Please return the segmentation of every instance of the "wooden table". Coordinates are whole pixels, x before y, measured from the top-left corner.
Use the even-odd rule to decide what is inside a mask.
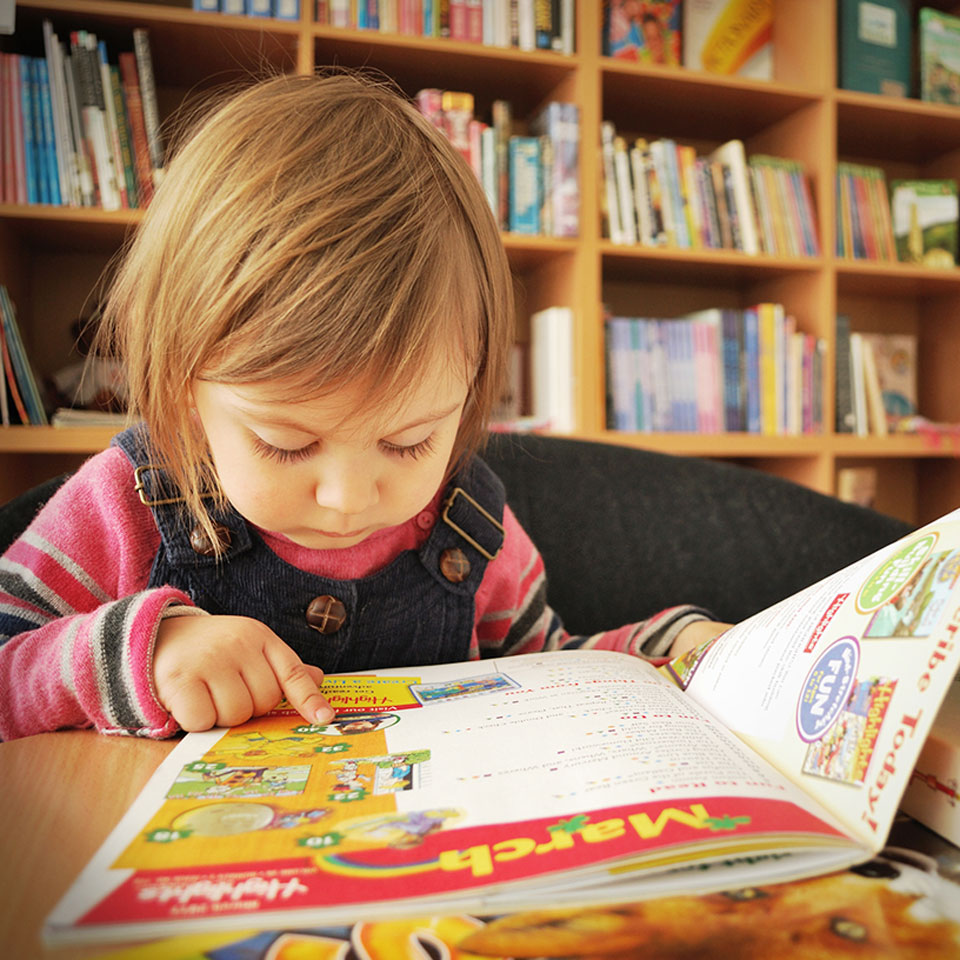
[[[105,947],[43,949],[39,935],[42,922],[110,832],[176,741],[158,741],[104,736],[91,731],[72,731],[38,735],[0,744],[0,954],[7,960],[29,960],[48,956],[66,960],[103,954]]]

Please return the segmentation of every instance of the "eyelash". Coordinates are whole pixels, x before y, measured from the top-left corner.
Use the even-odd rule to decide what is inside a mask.
[[[319,445],[315,442],[298,449],[289,449],[276,447],[264,441],[254,433],[253,442],[256,453],[266,459],[281,463],[291,463],[303,461],[311,456]],[[392,444],[385,441],[380,442],[381,449],[386,453],[403,459],[408,458],[415,460],[433,451],[433,436],[431,435],[418,443],[408,446]]]

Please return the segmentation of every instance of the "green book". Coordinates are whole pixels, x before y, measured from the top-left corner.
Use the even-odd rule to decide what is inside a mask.
[[[950,179],[922,179],[918,180],[895,180],[891,182],[891,209],[894,235],[898,260],[933,268],[953,268],[957,262],[958,240],[958,192],[957,181]]]
[[[905,97],[909,95],[910,85],[912,34],[909,0],[841,0],[839,7],[839,70],[840,86],[845,89],[892,96]]]
[[[960,17],[952,16],[931,8],[921,8],[919,12],[918,44],[920,68],[920,87],[921,99],[925,101],[955,104],[960,105]]]

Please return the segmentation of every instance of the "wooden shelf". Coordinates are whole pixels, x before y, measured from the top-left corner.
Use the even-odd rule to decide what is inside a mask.
[[[331,65],[382,71],[410,95],[425,87],[470,91],[482,117],[498,97],[510,100],[520,127],[548,99],[574,100],[580,108],[581,236],[575,240],[503,234],[504,245],[517,279],[520,340],[526,338],[526,312],[558,303],[576,312],[578,438],[744,462],[832,493],[838,466],[866,462],[878,468],[884,503],[912,522],[925,520],[960,501],[960,443],[946,436],[938,446],[922,436],[856,437],[845,435],[770,437],[741,434],[619,434],[605,430],[604,305],[627,315],[669,316],[714,306],[743,306],[766,299],[784,303],[801,329],[826,341],[828,370],[823,399],[827,411],[833,406],[834,315],[842,308],[855,330],[915,333],[920,344],[921,412],[935,420],[960,420],[960,390],[954,357],[960,356],[960,270],[933,271],[904,264],[842,260],[834,257],[836,161],[846,159],[881,165],[889,176],[960,177],[960,108],[835,89],[837,0],[814,5],[807,0],[775,0],[776,34],[775,81],[767,82],[615,60],[601,56],[602,4],[577,0],[578,51],[573,56],[323,26],[312,22],[313,0],[303,0],[301,19],[296,22],[195,12],[187,0],[151,4],[126,0],[24,0],[16,5],[17,34],[0,39],[3,50],[42,55],[42,20],[49,17],[58,32],[88,27],[106,40],[112,55],[129,47],[132,27],[149,28],[162,116],[173,130],[181,107],[220,85],[276,71],[307,73]],[[736,136],[748,150],[799,159],[811,174],[823,256],[810,258],[750,256],[735,252],[616,246],[601,237],[599,126],[607,118],[627,135],[671,137],[705,151]],[[143,216],[142,212],[0,205],[0,260],[42,373],[54,371],[71,347],[65,328],[88,304],[89,290]],[[15,428],[0,429],[0,455],[6,468],[2,497],[77,459],[103,448],[114,431],[109,428]]]

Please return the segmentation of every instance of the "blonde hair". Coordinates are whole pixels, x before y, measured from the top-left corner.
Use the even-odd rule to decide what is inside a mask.
[[[206,443],[192,416],[190,385],[197,378],[234,384],[280,379],[297,387],[294,396],[318,396],[363,377],[379,384],[371,404],[403,394],[437,350],[462,349],[472,385],[451,461],[451,469],[479,447],[503,376],[514,318],[510,273],[498,231],[481,186],[466,161],[426,119],[385,81],[342,72],[323,76],[282,76],[250,85],[204,118],[173,157],[112,285],[104,310],[100,349],[116,350],[126,368],[132,413],[149,427],[153,461],[166,469],[183,494],[186,506],[206,528],[210,523],[201,501],[206,488],[222,499]]]

